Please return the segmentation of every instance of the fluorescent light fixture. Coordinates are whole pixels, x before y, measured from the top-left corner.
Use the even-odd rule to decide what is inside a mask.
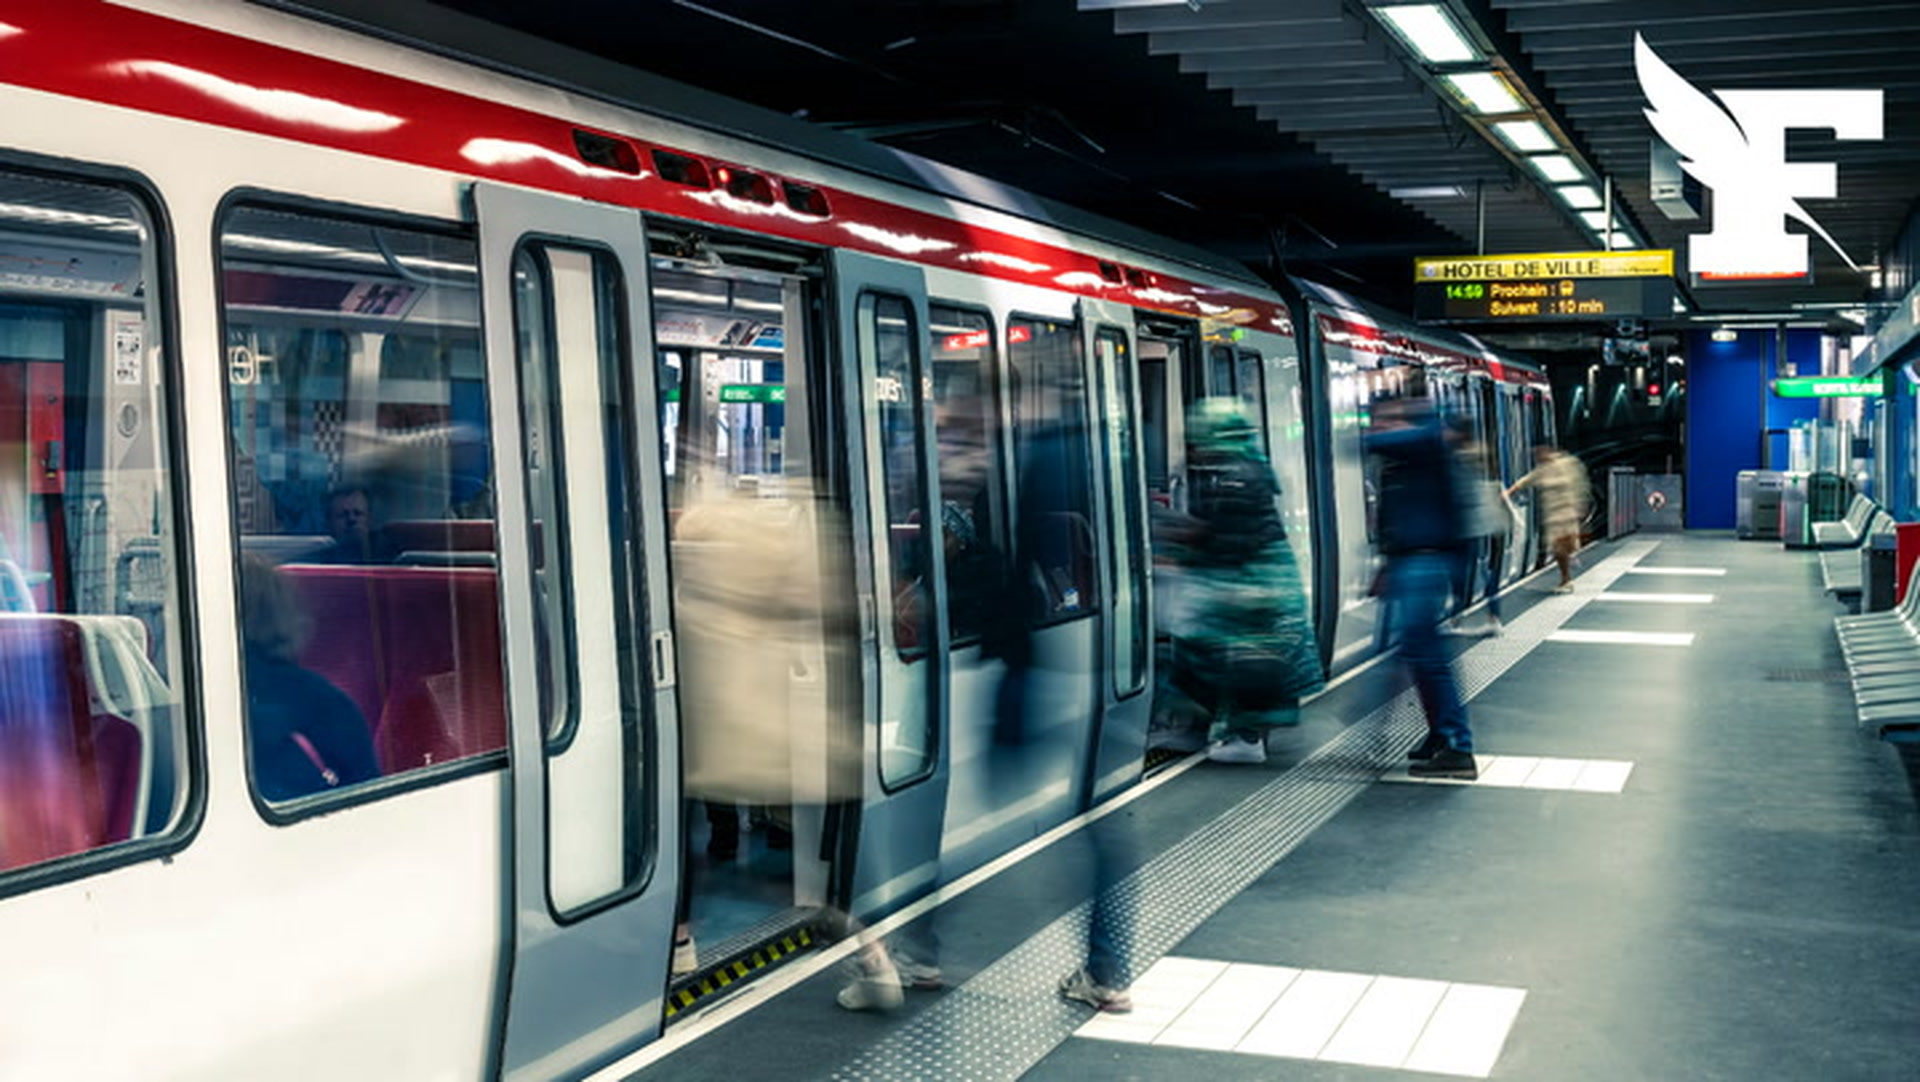
[[[1603,207],[1603,201],[1599,192],[1591,185],[1576,184],[1556,187],[1555,191],[1569,206],[1576,210],[1597,210]]]
[[[1728,328],[1719,328],[1712,332],[1711,337],[1714,342],[1723,343],[1733,342],[1737,340],[1739,334],[1736,330]]]
[[[1427,3],[1373,8],[1375,14],[1387,22],[1398,35],[1417,53],[1429,63],[1440,64],[1465,62],[1479,59],[1479,53],[1467,40],[1451,16],[1439,3]]]
[[[1605,227],[1605,211],[1597,210],[1582,211],[1579,216],[1591,230],[1597,233],[1604,231]]]
[[[1558,149],[1552,136],[1538,120],[1501,121],[1493,125],[1496,132],[1515,149],[1526,153],[1554,151]]]
[[[1498,72],[1475,72],[1443,75],[1442,79],[1480,114],[1496,114],[1526,112],[1528,108],[1514,92],[1504,78]]]
[[[1584,174],[1576,163],[1566,154],[1550,154],[1529,157],[1527,160],[1542,177],[1551,182],[1558,183],[1575,183],[1585,179]]]
[[[1615,229],[1611,235],[1609,247],[1615,250],[1630,250],[1638,247],[1638,242],[1617,223]]]
[[[1391,197],[1405,200],[1464,198],[1465,192],[1459,185],[1417,185],[1389,189],[1388,193]]]

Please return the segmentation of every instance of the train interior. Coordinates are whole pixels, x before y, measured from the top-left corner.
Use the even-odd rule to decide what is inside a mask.
[[[826,695],[829,649],[819,616],[842,599],[821,596],[837,587],[832,577],[805,572],[795,553],[818,554],[817,539],[778,547],[770,538],[822,529],[805,389],[819,377],[819,359],[807,355],[806,296],[816,285],[795,273],[662,257],[651,268],[655,344],[682,670],[681,723],[688,791],[684,917],[707,957],[727,957],[797,923],[827,898],[823,817],[793,795],[817,790],[831,734],[796,734],[792,720],[815,714],[804,701]],[[789,616],[769,614],[784,599],[794,603]]]
[[[0,174],[0,870],[133,841],[169,829],[186,804],[180,778],[189,753],[178,693],[184,656],[173,558],[176,544],[163,345],[149,332],[163,287],[156,277],[155,237],[146,203],[127,188],[11,173]]]

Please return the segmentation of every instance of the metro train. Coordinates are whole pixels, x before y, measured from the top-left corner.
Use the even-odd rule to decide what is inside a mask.
[[[1312,283],[1277,290],[1240,266],[899,152],[741,116],[624,74],[619,93],[588,64],[542,75],[240,0],[14,0],[0,10],[0,691],[0,1077],[552,1077],[579,1073],[657,1038],[673,1006],[668,962],[682,909],[715,962],[804,927],[828,905],[871,918],[1132,786],[1145,772],[1159,657],[1148,514],[1186,502],[1183,414],[1202,396],[1238,396],[1257,419],[1330,664],[1347,669],[1379,649],[1365,428],[1380,398],[1420,394],[1474,425],[1512,481],[1554,425],[1544,374],[1465,336],[1425,329]],[[694,594],[732,579],[813,591],[814,613],[844,612],[848,648],[831,650],[826,616],[738,671],[826,708],[859,776],[825,800],[816,744],[788,745],[792,799],[741,806],[688,800],[681,751],[704,726],[680,647],[701,635]],[[983,656],[977,611],[948,546],[922,533],[964,495],[973,542],[1009,545],[1021,462],[1042,409],[1078,418],[1063,485],[1073,506],[1052,517],[1032,642],[1069,681],[1014,767],[988,753],[998,662]],[[722,493],[806,534],[842,575],[784,576],[680,531],[690,509]],[[1504,575],[1516,579],[1543,559],[1531,509],[1523,504]]]

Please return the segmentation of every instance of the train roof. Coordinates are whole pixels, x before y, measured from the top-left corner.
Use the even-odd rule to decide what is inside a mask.
[[[250,0],[256,4],[323,21],[412,48],[696,128],[700,128],[781,151],[805,155],[823,163],[1083,235],[1273,292],[1273,286],[1240,262],[1199,247],[1015,188],[984,176],[814,124],[427,3],[396,6],[383,0]]]

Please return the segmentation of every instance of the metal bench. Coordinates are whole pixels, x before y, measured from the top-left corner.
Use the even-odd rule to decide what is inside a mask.
[[[1867,557],[1872,547],[1868,542],[1876,535],[1890,535],[1894,533],[1895,524],[1892,518],[1877,509],[1872,510],[1868,531],[1860,537],[1862,543],[1851,547],[1824,549],[1819,552],[1824,589],[1838,600],[1852,607],[1857,607],[1864,589],[1864,580]]]
[[[1920,564],[1916,564],[1908,579],[1906,592],[1899,606],[1883,612],[1838,617],[1834,624],[1854,694],[1859,725],[1881,739],[1899,743],[1920,743]]]
[[[1855,494],[1845,517],[1837,521],[1813,523],[1812,528],[1815,548],[1824,550],[1856,548],[1863,544],[1877,516],[1884,514],[1878,505],[1868,497]]]

